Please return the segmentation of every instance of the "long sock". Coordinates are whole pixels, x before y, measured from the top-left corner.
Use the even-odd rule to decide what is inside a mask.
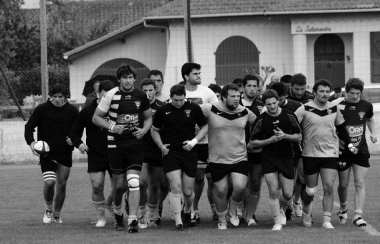
[[[98,202],[94,201],[92,202],[94,207],[96,211],[98,220],[103,219],[104,221],[105,217],[105,200],[101,200],[103,201],[96,201]]]
[[[159,206],[157,206],[154,213],[154,217],[156,218],[160,218],[159,211]]]
[[[137,216],[135,215],[128,215],[128,224],[129,224],[134,220],[138,221],[137,220]]]
[[[205,184],[205,182],[201,183],[203,184],[196,184],[195,182],[194,187],[194,199],[196,194],[197,198],[198,198],[198,202],[197,203],[195,207],[194,205],[194,210],[198,210],[198,204],[200,200],[200,198],[202,194]]]
[[[215,211],[216,213],[216,205],[214,204],[210,204],[211,211],[214,213]]]
[[[58,210],[60,211],[57,210],[54,210],[53,217],[58,218],[60,217],[60,212],[62,211]]]
[[[193,213],[195,212],[193,211],[191,211],[191,209],[193,205],[194,198],[195,196],[193,192],[192,194],[189,198],[185,197],[184,198],[184,213],[194,212]]]
[[[279,224],[280,222],[280,205],[278,197],[277,199],[269,199],[269,206],[274,219],[275,224]]]
[[[226,219],[227,209],[225,211],[221,212],[216,211],[217,215],[218,215],[218,219],[220,223],[226,223]]]
[[[173,213],[173,215],[176,225],[181,224],[182,224],[181,215],[181,194],[172,194],[171,192],[169,193],[170,205],[171,209]]]
[[[302,201],[302,207],[303,211],[305,214],[309,214],[311,213],[312,203],[312,202],[309,204],[308,205],[306,204]]]
[[[147,219],[150,220],[154,220],[155,218],[155,212],[158,207],[157,203],[156,205],[148,204],[147,207],[148,208],[147,215]]]
[[[147,210],[147,206],[145,205],[141,206],[139,206],[139,213],[140,217],[141,215],[145,215],[146,217]]]
[[[290,198],[290,200],[286,200],[281,192],[279,196],[278,200],[279,198],[280,209],[284,211],[285,211],[291,200]]]
[[[361,210],[355,210],[354,213],[354,220],[355,220],[360,217],[362,216],[363,211]]]
[[[114,206],[114,213],[120,216],[123,214],[122,211],[121,207],[122,209],[122,205],[118,205],[120,206]]]
[[[331,212],[324,212],[323,215],[323,222],[331,222]]]
[[[343,211],[347,210],[347,202],[342,203],[341,201],[340,206],[340,210]]]
[[[296,182],[296,185],[294,187],[294,196],[293,200],[295,204],[296,203],[300,202],[301,198],[301,193],[302,185]]]
[[[46,206],[46,210],[52,212],[53,208],[53,199],[52,201],[48,202],[45,201]]]
[[[235,202],[231,197],[230,200],[230,212],[234,214],[235,214],[237,209],[238,209],[241,202]]]
[[[250,190],[249,190],[247,195],[245,207],[246,209],[246,217],[247,219],[251,219],[255,213],[261,196],[260,192],[255,193]]]

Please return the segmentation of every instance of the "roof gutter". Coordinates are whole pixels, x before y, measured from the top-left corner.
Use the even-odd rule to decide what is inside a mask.
[[[145,28],[152,28],[165,29],[166,33],[166,43],[167,47],[169,46],[170,34],[169,27],[166,25],[156,25],[148,24],[148,20],[144,18],[143,20],[143,24]]]

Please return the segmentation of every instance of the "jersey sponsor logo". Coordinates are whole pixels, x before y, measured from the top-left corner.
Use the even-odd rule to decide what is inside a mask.
[[[139,109],[139,108],[141,104],[141,102],[139,101],[134,101],[135,104],[137,109]]]
[[[170,114],[172,112],[165,112],[166,115]]]
[[[215,114],[219,115],[223,114],[223,112],[218,112]]]
[[[127,95],[123,98],[126,99],[131,99],[131,95]]]
[[[187,109],[183,112],[185,112],[187,117],[190,117],[191,110],[189,109]]]
[[[349,110],[356,110],[356,107],[355,106],[351,106],[350,105]]]
[[[346,126],[348,132],[350,137],[355,137],[360,136],[362,135],[364,130],[363,125],[359,125],[361,126]]]
[[[365,115],[365,112],[359,112],[358,114],[360,118],[360,120],[364,120],[363,119]]]
[[[330,109],[328,109],[327,112],[328,114],[332,114],[332,110]]]

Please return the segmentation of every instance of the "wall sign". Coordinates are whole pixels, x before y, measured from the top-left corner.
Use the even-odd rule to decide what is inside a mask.
[[[330,32],[332,31],[331,27],[326,26],[324,27],[307,26],[306,27],[298,26],[297,27],[295,32],[298,33],[305,33],[322,32]]]

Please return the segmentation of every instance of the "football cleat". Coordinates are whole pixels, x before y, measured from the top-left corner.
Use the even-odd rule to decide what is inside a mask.
[[[179,231],[184,231],[184,229],[183,224],[179,224],[177,225],[176,226],[176,230]]]
[[[183,228],[187,228],[191,226],[192,224],[191,213],[184,213],[183,216]]]
[[[301,203],[297,202],[299,203],[293,203],[293,207],[295,216],[298,217],[302,217],[302,207]]]
[[[129,223],[128,228],[128,233],[138,233],[138,224],[137,219],[136,221],[135,219],[130,222],[132,223]]]
[[[341,224],[345,224],[347,220],[348,215],[347,217],[347,215],[348,209],[347,209],[343,211],[341,210],[340,209],[338,213],[339,223]]]
[[[366,227],[367,223],[360,217],[359,217],[353,221],[353,224],[359,227]]]
[[[287,221],[285,214],[283,210],[280,210],[280,224],[282,225],[286,225],[286,219]]]
[[[231,224],[235,226],[239,226],[240,220],[237,214],[237,211],[236,210],[232,212],[230,211],[229,210],[230,222]]]
[[[309,213],[310,214],[305,214],[303,211],[303,222],[304,226],[309,227],[311,227],[312,223],[311,214]]]
[[[125,229],[124,220],[123,215],[114,214],[114,222],[115,228],[117,231],[121,231]]]
[[[277,231],[283,230],[282,229],[282,225],[280,224],[275,224],[272,229],[272,230]]]
[[[148,226],[147,220],[145,215],[141,215],[139,218],[138,223],[138,227],[141,229],[147,228]]]
[[[61,218],[59,217],[53,217],[52,222],[55,223],[62,224],[63,222]]]
[[[45,211],[43,218],[43,223],[51,223],[52,221],[52,211],[46,210]]]
[[[221,230],[226,230],[227,228],[227,222],[219,222],[218,225],[218,229]]]
[[[324,223],[323,221],[322,228],[329,229],[334,229],[333,225],[328,221],[325,221]]]
[[[106,224],[106,219],[100,219],[96,222],[95,227],[104,227]]]

